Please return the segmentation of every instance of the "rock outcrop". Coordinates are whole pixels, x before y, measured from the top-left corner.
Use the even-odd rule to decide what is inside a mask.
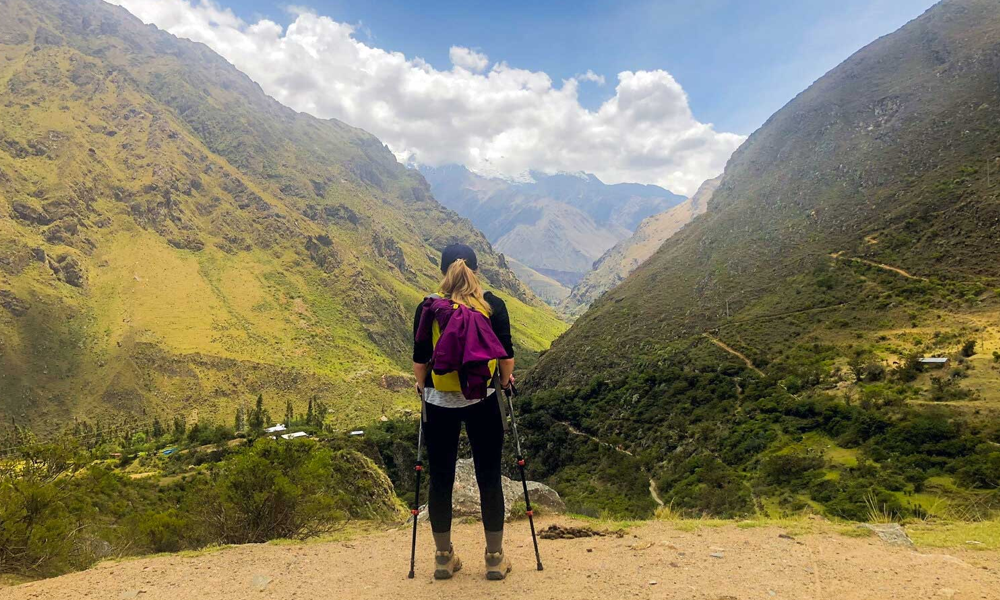
[[[455,518],[471,517],[477,519],[481,518],[480,497],[476,480],[474,464],[471,459],[459,459],[456,468],[456,476],[453,491],[453,514]],[[540,482],[528,481],[527,485],[533,509],[540,512],[563,513],[566,509],[565,504],[556,491]],[[511,509],[520,503],[523,511],[524,499],[521,483],[504,476],[502,482],[505,503],[505,520],[509,520],[519,515]],[[427,519],[427,510],[425,505],[420,515],[421,519]]]

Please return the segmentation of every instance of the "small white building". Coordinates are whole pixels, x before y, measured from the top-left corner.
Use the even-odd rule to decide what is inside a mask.
[[[294,433],[282,435],[281,438],[287,440],[296,439],[310,436],[307,433],[299,431]]]
[[[949,359],[946,357],[926,357],[918,359],[919,363],[926,366],[937,367],[944,367],[948,363]]]
[[[269,434],[274,434],[282,432],[287,431],[287,429],[284,424],[278,424],[274,426],[266,429],[265,428],[264,433]]]
[[[363,436],[365,431],[361,430],[354,430],[356,431],[352,431],[348,434],[351,436]]]

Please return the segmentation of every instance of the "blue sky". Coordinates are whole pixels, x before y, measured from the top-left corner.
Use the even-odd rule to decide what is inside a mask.
[[[291,108],[323,118],[335,118],[373,133],[406,165],[461,164],[480,174],[519,177],[528,171],[593,173],[608,183],[633,182],[660,185],[680,194],[693,194],[704,181],[721,173],[734,150],[775,111],[859,48],[925,12],[933,0],[651,0],[523,2],[450,2],[427,0],[294,0],[295,6],[279,0],[107,0],[176,35],[207,44],[260,84],[264,91]]]
[[[453,45],[469,47],[516,67],[548,73],[555,80],[592,70],[608,78],[609,86],[581,85],[581,103],[592,110],[614,94],[614,76],[621,71],[665,69],[687,90],[694,114],[700,121],[714,123],[717,129],[748,135],[773,113],[820,76],[876,37],[890,33],[934,4],[933,0],[682,0],[597,2],[589,0],[531,2],[519,0],[481,2],[393,0],[307,0],[289,3],[270,0],[222,0],[222,4],[250,22],[265,17],[285,25],[291,20],[284,7],[289,4],[301,5],[343,22],[364,24],[358,38],[377,47],[423,58],[439,69],[449,67],[448,48]]]

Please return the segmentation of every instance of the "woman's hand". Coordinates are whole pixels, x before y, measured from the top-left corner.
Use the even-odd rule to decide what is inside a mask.
[[[424,395],[424,384],[423,384],[419,382],[415,384],[415,389],[418,396],[422,399]]]
[[[508,380],[505,384],[501,386],[503,390],[508,391],[509,391],[512,386],[515,382],[515,378],[513,374],[511,374]]]

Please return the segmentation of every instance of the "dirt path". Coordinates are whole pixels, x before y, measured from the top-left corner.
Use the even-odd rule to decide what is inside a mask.
[[[631,452],[622,448],[601,440],[593,435],[583,432],[577,429],[570,423],[562,421],[555,421],[558,423],[566,427],[572,434],[585,437],[597,443],[612,449],[618,452],[630,456],[634,456]]]
[[[830,255],[833,258],[839,260],[848,260],[861,263],[889,271],[893,272],[907,278],[916,280],[927,281],[926,277],[915,276],[900,268],[856,257],[847,257],[843,256],[843,252],[838,252]]]
[[[570,540],[539,540],[545,571],[536,571],[526,522],[509,526],[507,548],[515,568],[505,582],[485,582],[481,564],[482,533],[479,524],[458,525],[454,541],[467,566],[450,581],[433,581],[431,567],[432,546],[427,525],[421,527],[416,579],[407,580],[409,540],[407,527],[345,542],[244,546],[188,557],[170,555],[101,565],[84,572],[0,590],[1,600],[195,600],[292,599],[413,600],[481,597],[501,600],[646,599],[708,600],[737,599],[841,600],[902,599],[1000,599],[1000,553],[991,551],[916,551],[886,546],[875,538],[852,538],[829,532],[782,538],[780,528],[707,527],[685,533],[664,522],[653,522],[634,528],[625,537],[590,538]],[[541,527],[554,519],[541,519]]]
[[[741,359],[746,365],[749,368],[758,374],[762,377],[766,376],[761,370],[754,366],[751,360],[743,354],[729,346],[720,340],[706,333],[702,335],[714,344],[723,350]]]
[[[588,438],[588,439],[618,452],[630,456],[634,456],[631,452],[622,448],[601,440],[595,436],[581,431],[577,429],[570,423],[562,421],[556,421],[568,429],[572,434]],[[653,478],[649,478],[649,490],[652,500],[660,507],[665,506],[656,489],[656,484]]]
[[[655,480],[651,477],[649,480],[649,491],[651,496],[653,500],[657,505],[661,507],[665,506],[664,502],[657,492],[657,488]]]

